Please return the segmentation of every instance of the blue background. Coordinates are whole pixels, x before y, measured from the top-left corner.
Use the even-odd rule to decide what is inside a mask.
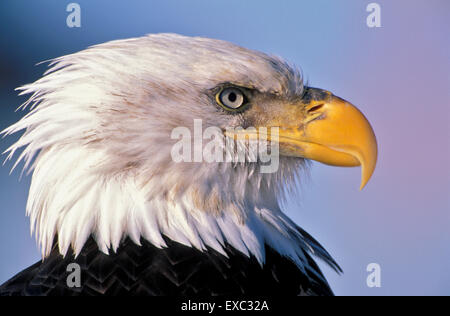
[[[18,96],[12,89],[38,79],[45,69],[45,65],[35,66],[37,62],[80,50],[90,45],[114,39],[138,36],[149,33],[170,32],[224,39],[251,48],[282,56],[301,67],[310,85],[327,89],[359,106],[371,122],[377,135],[380,149],[379,162],[373,178],[364,191],[358,192],[360,170],[329,167],[314,163],[309,176],[304,176],[301,196],[286,202],[287,213],[326,247],[346,272],[339,276],[324,266],[324,271],[337,295],[423,295],[450,294],[450,231],[450,174],[448,164],[450,160],[450,71],[449,58],[450,2],[445,0],[377,1],[382,7],[382,28],[368,28],[366,24],[366,5],[372,1],[357,0],[263,1],[198,1],[102,1],[98,0],[78,1],[82,11],[82,25],[80,29],[66,27],[66,6],[71,1],[53,0],[28,1],[22,0],[1,0],[0,8],[0,130],[24,115],[13,111],[26,99]],[[0,170],[0,283],[40,258],[36,243],[29,233],[29,222],[25,215],[25,207],[30,179],[26,177],[19,181],[20,172],[16,171],[10,176],[11,162]],[[366,284],[366,266],[374,261],[382,267],[382,288],[368,288]],[[1,139],[0,150],[5,150],[18,136]]]

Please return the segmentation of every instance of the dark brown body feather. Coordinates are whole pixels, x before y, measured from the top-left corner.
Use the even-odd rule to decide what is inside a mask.
[[[29,295],[34,296],[91,295],[143,295],[158,296],[231,295],[235,296],[250,295],[278,296],[283,295],[333,295],[315,262],[306,254],[310,267],[303,274],[293,262],[266,246],[266,263],[262,268],[255,258],[249,258],[232,248],[227,247],[228,258],[212,250],[204,252],[167,240],[168,248],[158,249],[146,241],[142,241],[142,246],[138,246],[128,239],[124,241],[116,253],[106,255],[99,251],[94,239],[90,239],[76,259],[70,254],[63,258],[55,247],[49,257],[23,271],[1,286],[0,291],[1,296]],[[69,274],[66,270],[69,263],[78,263],[81,268],[81,288],[68,288],[66,281]]]

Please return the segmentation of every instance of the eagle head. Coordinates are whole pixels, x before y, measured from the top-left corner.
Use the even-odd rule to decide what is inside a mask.
[[[327,91],[306,86],[299,70],[281,59],[218,40],[187,37],[171,34],[159,34],[101,44],[51,61],[50,68],[41,79],[18,89],[31,96],[22,108],[30,107],[30,111],[25,117],[5,130],[4,134],[25,131],[19,140],[8,149],[10,158],[23,147],[15,166],[21,161],[33,176],[26,210],[31,219],[31,229],[36,232],[44,257],[50,253],[55,240],[63,256],[71,247],[77,255],[90,235],[94,237],[100,249],[105,253],[118,248],[123,238],[129,237],[138,245],[142,237],[157,247],[165,247],[165,237],[200,250],[213,249],[226,255],[225,245],[229,245],[264,264],[266,245],[292,260],[302,269],[308,269],[306,254],[314,254],[336,268],[334,261],[322,247],[284,214],[279,204],[281,197],[292,188],[309,159],[337,166],[362,166],[362,187],[366,184],[375,168],[377,153],[375,136],[366,118],[351,104]],[[261,150],[266,149],[273,161],[262,160]],[[261,146],[250,146],[263,138],[267,141]],[[234,159],[243,151],[243,160]]]

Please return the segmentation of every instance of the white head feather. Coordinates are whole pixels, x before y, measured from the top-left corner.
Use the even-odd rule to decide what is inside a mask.
[[[177,242],[203,250],[209,247],[224,254],[225,243],[258,260],[263,265],[265,258],[265,244],[291,259],[302,269],[309,268],[305,253],[313,253],[334,266],[334,262],[321,246],[282,213],[278,202],[286,186],[292,184],[303,164],[301,159],[281,158],[279,171],[270,175],[255,171],[257,164],[205,163],[174,163],[170,156],[172,129],[178,126],[192,126],[193,119],[201,118],[206,126],[236,126],[242,123],[242,116],[222,113],[204,93],[225,81],[253,87],[261,92],[290,97],[303,94],[303,83],[298,71],[279,59],[222,41],[162,34],[110,42],[53,60],[45,76],[33,83],[20,88],[22,94],[33,94],[22,107],[30,106],[31,112],[3,132],[8,135],[25,129],[23,136],[9,150],[9,160],[19,148],[24,148],[15,166],[22,160],[33,174],[26,213],[31,217],[31,229],[35,231],[44,257],[49,254],[56,237],[61,254],[65,255],[71,246],[77,255],[91,234],[103,252],[118,248],[122,239],[128,236],[138,245],[142,237],[158,247],[165,247],[163,235]]]

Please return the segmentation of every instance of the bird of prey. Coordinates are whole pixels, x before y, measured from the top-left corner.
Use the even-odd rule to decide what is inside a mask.
[[[52,60],[45,75],[33,83],[20,87],[21,93],[31,95],[21,108],[29,108],[29,113],[2,132],[6,136],[24,130],[19,140],[8,149],[8,159],[21,150],[14,167],[21,162],[32,177],[26,211],[42,252],[43,259],[0,286],[0,295],[330,295],[334,294],[314,259],[320,259],[340,273],[340,267],[319,243],[282,212],[282,199],[294,192],[310,160],[336,166],[362,166],[362,188],[371,177],[377,161],[377,146],[374,133],[368,121],[356,107],[328,91],[307,86],[299,69],[279,58],[219,40],[170,34],[155,34],[142,37],[108,42]],[[266,133],[268,144],[277,144],[279,151],[279,166],[274,172],[262,172],[263,159],[236,161],[175,160],[172,149],[180,140],[171,136],[177,127],[191,128],[200,119],[203,129],[214,126],[220,131],[215,138],[243,144],[238,133],[227,133],[228,129],[254,127],[259,132],[248,132],[247,147],[254,135],[262,135],[261,128],[277,128],[277,133]],[[81,283],[69,287],[67,266],[75,263],[79,268]]]

